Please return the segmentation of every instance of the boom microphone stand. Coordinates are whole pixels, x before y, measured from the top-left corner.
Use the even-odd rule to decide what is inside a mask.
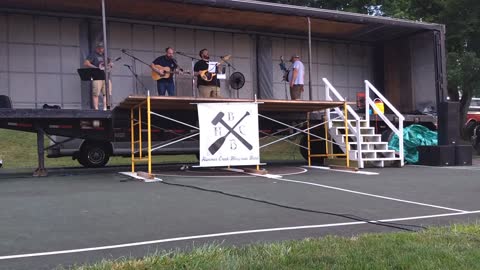
[[[191,69],[192,75],[194,74],[194,70],[195,62],[201,60],[199,59],[191,56],[185,53],[178,51],[175,52],[180,55],[190,59],[191,61]],[[192,76],[192,95],[193,97],[197,97],[197,91],[195,91],[195,76]]]
[[[142,87],[144,91],[148,93],[149,91],[149,90],[138,77],[138,73],[137,75],[130,65],[126,64],[123,65],[126,66],[134,76],[136,80]]]
[[[231,89],[229,81],[230,79],[231,74],[231,70],[232,68],[235,73],[236,69],[230,62],[229,62],[222,57],[220,57],[223,62],[227,64],[228,70],[228,78],[226,79],[228,87],[231,93]],[[239,92],[237,89],[236,94],[236,98],[239,98]]]
[[[148,92],[149,90],[150,89],[146,88],[142,81],[139,79],[138,74],[134,71],[130,65],[125,64],[124,66],[128,67],[136,79],[136,89],[137,87],[137,82],[141,84],[142,88]],[[131,54],[124,49],[122,49],[121,52],[126,55],[130,57],[134,60],[134,64],[136,60],[148,66],[150,66],[150,65],[142,60]],[[136,65],[135,64],[133,68],[136,69]],[[137,89],[134,90],[137,91]]]

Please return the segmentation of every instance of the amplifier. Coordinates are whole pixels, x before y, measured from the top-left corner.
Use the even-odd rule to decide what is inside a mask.
[[[472,165],[472,155],[473,149],[472,145],[456,145],[455,148],[455,165],[460,166],[465,166]]]
[[[438,146],[418,146],[417,148],[419,152],[419,165],[436,166],[455,166],[455,145],[440,145]]]

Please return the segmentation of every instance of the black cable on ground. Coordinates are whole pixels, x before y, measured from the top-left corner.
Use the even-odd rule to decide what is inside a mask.
[[[413,227],[422,229],[426,229],[426,227],[415,225],[396,223],[389,222],[375,221],[370,220],[357,216],[349,214],[344,214],[322,211],[314,210],[303,208],[285,205],[277,203],[259,199],[252,198],[236,194],[228,193],[223,191],[211,189],[204,188],[192,185],[173,183],[162,180],[164,181],[159,182],[168,185],[194,189],[209,192],[220,194],[227,196],[248,200],[261,203],[275,206],[283,208],[305,212],[321,214],[330,215],[363,222],[374,225],[381,226],[403,230],[412,232],[416,232],[416,230],[409,229],[404,227]]]

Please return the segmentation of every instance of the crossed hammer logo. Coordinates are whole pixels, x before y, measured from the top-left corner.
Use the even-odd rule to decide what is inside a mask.
[[[223,112],[219,112],[216,116],[212,121],[211,123],[215,126],[220,123],[221,124],[225,127],[228,131],[225,135],[219,138],[213,143],[212,143],[208,149],[211,154],[213,155],[222,147],[225,142],[226,138],[231,134],[235,136],[248,150],[252,150],[252,145],[247,141],[239,134],[234,130],[250,113],[247,111],[242,117],[242,118],[238,120],[236,124],[232,127],[229,126],[223,119],[223,118],[225,114]]]

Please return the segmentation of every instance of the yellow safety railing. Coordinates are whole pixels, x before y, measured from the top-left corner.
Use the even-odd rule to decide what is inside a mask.
[[[328,132],[328,121],[324,125],[324,139],[312,139],[310,135],[310,113],[307,113],[307,143],[308,151],[307,149],[308,157],[308,165],[311,166],[312,162],[311,161],[312,157],[324,157],[328,158],[333,157],[346,157],[346,167],[350,168],[350,150],[349,141],[348,122],[348,118],[347,103],[345,100],[343,103],[344,122],[345,134],[345,153],[341,154],[334,154],[333,151],[332,143],[329,139]],[[325,140],[325,154],[312,154],[311,151],[312,142],[318,141],[322,141]],[[325,119],[327,119],[326,116],[327,112],[325,109]],[[332,153],[330,155],[330,149]]]
[[[152,174],[151,143],[151,109],[150,94],[148,93],[146,100],[141,102],[136,105],[131,107],[130,112],[130,118],[131,140],[131,172],[135,174],[135,166],[136,162],[141,162],[148,161],[148,174],[151,175]],[[147,117],[147,154],[145,158],[143,150],[143,135],[142,137],[143,130],[142,113],[143,109],[146,109]],[[138,126],[138,139],[136,138],[135,129],[136,126]],[[138,157],[135,155],[138,144]],[[134,117],[136,116],[135,112],[137,112],[137,118]],[[146,105],[146,108],[143,106]]]

